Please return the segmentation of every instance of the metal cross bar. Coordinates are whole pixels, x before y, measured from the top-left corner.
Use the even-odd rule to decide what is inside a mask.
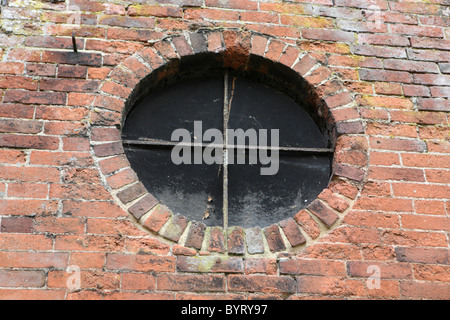
[[[325,154],[333,153],[333,149],[329,148],[315,148],[293,147],[285,147],[263,146],[241,145],[228,144],[200,143],[179,142],[162,140],[154,139],[141,139],[137,140],[123,140],[123,144],[130,146],[165,146],[170,147],[174,146],[189,147],[216,148],[225,148],[229,150],[232,149],[260,150],[277,151],[284,151],[302,153]]]

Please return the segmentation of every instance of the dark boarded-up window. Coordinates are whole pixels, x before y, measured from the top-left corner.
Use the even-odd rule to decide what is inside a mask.
[[[200,221],[210,226],[221,226],[264,227],[289,217],[308,205],[328,185],[331,173],[332,151],[328,137],[319,127],[304,106],[308,102],[296,101],[287,95],[257,81],[224,70],[223,74],[206,76],[177,82],[152,91],[132,107],[124,123],[122,135],[126,154],[133,168],[148,191],[174,212],[182,214],[195,221]],[[225,161],[211,164],[194,162],[195,153],[204,151],[210,141],[202,141],[202,136],[209,129],[216,129],[224,134],[231,129],[258,133],[265,129],[267,133],[267,148],[248,139],[241,146],[235,141],[228,141],[224,138],[218,156],[235,162]],[[189,132],[192,144],[187,144],[185,148],[191,148],[192,164],[175,164],[172,158],[172,151],[177,142],[172,140],[172,133],[178,129],[184,129]],[[274,155],[275,147],[277,152],[277,170],[275,174],[261,175],[261,168],[269,166],[258,161],[249,161],[254,152],[266,152],[270,156]],[[275,129],[279,134],[276,147],[271,134]],[[244,163],[236,163],[239,154],[245,159]],[[195,124],[201,122],[201,132],[195,130]]]

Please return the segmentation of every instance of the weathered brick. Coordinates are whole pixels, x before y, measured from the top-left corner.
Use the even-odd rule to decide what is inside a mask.
[[[293,218],[289,218],[280,222],[280,225],[282,229],[288,240],[293,247],[306,243],[306,239],[301,232],[298,226]]]
[[[169,222],[167,227],[164,232],[163,236],[166,238],[175,242],[179,242],[178,241],[183,233],[187,226],[188,222],[187,218],[183,216],[180,214],[175,214]]]
[[[213,256],[199,257],[194,257],[179,256],[177,259],[177,270],[184,272],[199,272],[206,273],[210,272],[225,273],[242,273],[244,270],[244,264],[242,258],[234,257],[217,257]]]
[[[325,223],[325,224],[328,228],[332,226],[336,221],[339,218],[337,214],[330,209],[323,205],[320,201],[316,200],[314,201],[308,205],[307,209],[309,210],[323,222]]]
[[[245,239],[247,246],[248,253],[251,254],[264,253],[264,246],[261,229],[258,227],[253,227],[255,228],[248,229],[246,230]]]
[[[227,230],[227,243],[228,251],[229,253],[234,254],[240,255],[244,254],[246,249],[245,250],[244,230],[240,227],[232,227]]]
[[[142,198],[136,203],[131,206],[128,210],[135,218],[139,220],[145,213],[149,212],[152,208],[158,204],[158,200],[157,200],[150,194],[148,194]]]
[[[197,222],[193,222],[190,227],[189,230],[185,244],[188,247],[192,247],[198,249],[198,250],[202,248],[203,238],[204,240],[205,230],[206,226],[202,223]]]
[[[67,94],[60,92],[38,92],[18,90],[7,90],[3,99],[3,102],[7,103],[8,102],[28,104],[33,104],[56,105],[65,105]]]
[[[226,281],[224,276],[220,275],[200,275],[166,274],[161,274],[157,276],[157,290],[184,291],[198,291],[217,292],[221,292],[224,290]]]
[[[271,252],[277,252],[286,249],[286,247],[278,226],[274,224],[270,226],[263,229],[264,234],[267,240],[268,245]]]
[[[291,294],[296,292],[296,285],[295,280],[289,277],[264,275],[230,275],[228,279],[228,286],[229,290],[234,291],[256,292],[273,293],[291,293]]]
[[[208,251],[212,252],[216,252],[223,253],[226,251],[226,245],[224,233],[223,229],[219,227],[214,227],[210,229],[210,234],[208,247]]]

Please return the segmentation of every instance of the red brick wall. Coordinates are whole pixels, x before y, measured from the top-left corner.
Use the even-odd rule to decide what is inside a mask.
[[[449,102],[450,80],[450,2],[444,0],[414,1],[299,0],[292,2],[245,0],[195,0],[151,1],[12,0],[1,10],[0,57],[0,299],[229,299],[315,299],[319,298],[450,299],[450,208]],[[226,66],[250,69],[249,56],[258,56],[281,64],[306,78],[318,107],[336,126],[337,137],[333,181],[314,203],[291,218],[260,230],[208,228],[171,212],[145,192],[122,152],[119,127],[129,96],[139,82],[159,67],[201,51],[222,55]],[[255,240],[255,233],[263,245],[263,252],[253,253]],[[74,53],[71,36],[75,28],[78,53]],[[175,64],[158,77],[178,71]]]

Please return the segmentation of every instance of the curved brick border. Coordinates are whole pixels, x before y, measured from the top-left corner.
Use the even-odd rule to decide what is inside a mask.
[[[177,244],[176,250],[188,255],[215,253],[239,255],[278,254],[304,248],[338,226],[351,207],[363,184],[366,173],[368,158],[368,143],[364,135],[364,126],[361,120],[356,103],[337,76],[319,61],[308,54],[299,50],[297,46],[265,35],[245,31],[227,30],[206,30],[165,38],[141,50],[128,58],[112,71],[101,87],[100,92],[95,101],[91,116],[91,145],[104,182],[107,188],[124,209],[128,211],[134,221],[147,230]],[[225,67],[246,70],[250,55],[258,56],[287,66],[303,77],[317,95],[317,111],[335,123],[336,143],[332,178],[328,187],[305,209],[285,220],[262,229],[258,227],[247,229],[231,226],[227,231],[220,227],[207,227],[200,222],[191,221],[182,215],[173,213],[150,194],[145,188],[131,168],[122,148],[120,128],[129,98],[142,79],[160,67],[184,57],[204,52],[223,54]],[[165,73],[177,72],[168,68]]]

